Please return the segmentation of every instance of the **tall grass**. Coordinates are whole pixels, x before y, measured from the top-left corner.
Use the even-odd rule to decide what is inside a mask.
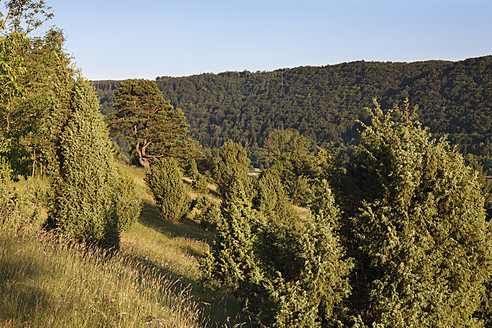
[[[93,248],[56,238],[49,234],[40,232],[34,234],[2,229],[0,237],[0,324],[6,327],[150,327],[195,327],[201,325],[198,304],[194,301],[189,288],[177,287],[179,280],[173,279],[123,253],[109,254]]]
[[[211,327],[244,327],[240,303],[226,293],[219,293],[202,288],[198,278],[198,260],[205,252],[214,236],[212,232],[203,230],[198,224],[191,222],[171,222],[163,220],[144,182],[145,171],[120,164],[120,169],[135,180],[139,196],[146,204],[138,222],[121,236],[121,250],[112,254],[90,247],[56,237],[39,229],[40,225],[46,218],[46,181],[39,180],[21,181],[14,186],[0,185],[0,327]]]

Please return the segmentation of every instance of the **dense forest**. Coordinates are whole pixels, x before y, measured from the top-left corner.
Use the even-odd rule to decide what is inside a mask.
[[[357,120],[368,123],[368,115],[365,107],[371,106],[373,98],[377,98],[383,108],[390,108],[408,98],[412,106],[417,104],[419,120],[437,137],[446,135],[451,142],[458,145],[463,152],[476,155],[487,169],[492,169],[492,142],[490,137],[492,128],[492,55],[457,62],[441,61],[430,61],[410,63],[354,62],[322,67],[301,67],[270,72],[226,72],[218,74],[204,74],[186,77],[158,77],[155,81],[166,99],[174,106],[182,109],[190,125],[190,136],[206,148],[217,148],[230,139],[252,149],[263,146],[264,140],[273,129],[294,129],[319,144],[331,142],[347,143],[358,139],[360,127]],[[112,93],[118,81],[98,81],[93,83],[101,99],[103,114],[112,111]]]

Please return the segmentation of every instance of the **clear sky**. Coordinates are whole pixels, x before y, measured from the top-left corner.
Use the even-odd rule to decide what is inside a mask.
[[[217,73],[225,71],[264,71],[308,65],[313,66],[329,65],[358,60],[408,62],[433,59],[456,60],[492,54],[492,0],[281,0],[97,0],[45,0],[54,10],[55,18],[50,22],[63,30],[67,39],[66,50],[72,55],[85,76],[92,80],[109,79],[144,78],[153,79],[158,76],[183,76],[210,72]]]

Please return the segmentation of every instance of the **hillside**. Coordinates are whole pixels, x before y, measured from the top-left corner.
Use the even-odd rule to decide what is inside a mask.
[[[191,136],[204,146],[212,148],[220,147],[226,140],[231,139],[251,147],[262,147],[265,138],[271,130],[279,128],[292,128],[322,144],[328,142],[348,142],[358,138],[357,120],[367,121],[367,115],[364,108],[371,105],[373,98],[377,98],[384,108],[389,108],[408,97],[412,106],[418,105],[418,118],[437,136],[447,135],[451,143],[460,144],[463,151],[477,155],[486,167],[492,168],[492,144],[490,138],[492,126],[492,55],[457,62],[431,61],[410,63],[354,62],[322,67],[301,67],[270,72],[228,72],[217,74],[204,74],[185,77],[158,77],[156,81],[165,98],[175,106],[182,108],[191,126]],[[111,111],[112,95],[117,81],[93,81],[101,100],[103,114]]]
[[[212,233],[204,230],[190,220],[186,222],[172,222],[163,220],[144,182],[145,170],[118,163],[119,169],[133,178],[140,198],[145,205],[138,221],[121,235],[121,248],[118,253],[110,255],[100,250],[75,243],[45,232],[39,229],[46,217],[45,199],[47,184],[44,179],[30,178],[13,184],[18,205],[8,217],[0,216],[0,291],[2,295],[0,302],[0,327],[229,327],[233,326],[240,307],[225,294],[215,295],[204,289],[198,281],[198,260],[204,253],[213,237]],[[3,216],[5,209],[0,206]]]

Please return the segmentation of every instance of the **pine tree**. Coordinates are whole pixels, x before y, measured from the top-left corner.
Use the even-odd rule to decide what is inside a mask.
[[[475,315],[483,298],[486,283],[491,273],[490,261],[491,237],[489,223],[485,221],[481,188],[475,171],[465,165],[462,157],[443,140],[436,141],[413,119],[406,101],[404,110],[384,114],[377,104],[372,116],[372,126],[366,128],[355,156],[352,172],[360,191],[362,209],[353,219],[357,249],[352,249],[353,254],[358,254],[358,274],[353,286],[359,291],[353,296],[360,300],[353,303],[367,324],[372,323],[390,327],[479,327],[483,325]],[[399,119],[393,120],[395,113]]]
[[[174,158],[168,157],[160,160],[152,166],[152,172],[148,174],[146,180],[147,184],[154,195],[154,199],[161,210],[163,217],[172,221],[181,219],[189,210],[190,208],[191,199],[185,189],[182,179],[182,174],[177,162]]]
[[[111,117],[111,131],[115,136],[122,135],[130,142],[133,151],[140,163],[150,172],[150,164],[157,159],[164,157],[171,157],[187,159],[194,150],[195,145],[193,141],[184,137],[188,132],[189,126],[181,109],[175,109],[169,102],[164,100],[162,94],[154,81],[130,79],[125,81],[118,85],[114,101],[114,113]]]
[[[113,163],[113,148],[108,136],[107,128],[98,110],[99,106],[96,94],[87,81],[79,80],[74,87],[71,104],[72,114],[59,139],[58,159],[60,176],[56,177],[52,187],[53,191],[52,206],[49,217],[48,227],[57,229],[62,233],[76,239],[106,247],[117,247],[119,243],[118,220],[115,210],[113,184],[116,178]]]

